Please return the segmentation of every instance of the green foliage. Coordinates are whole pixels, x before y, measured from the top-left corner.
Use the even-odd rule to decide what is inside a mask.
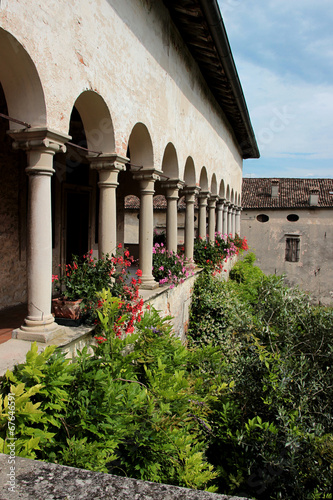
[[[39,354],[35,344],[27,355],[27,361],[2,378],[0,392],[0,446],[5,453],[10,453],[9,442],[11,413],[15,399],[15,419],[16,454],[124,476],[264,500],[308,500],[332,498],[333,448],[332,422],[333,376],[331,363],[333,346],[333,309],[312,307],[305,294],[285,287],[282,277],[264,275],[255,265],[251,254],[235,267],[230,282],[223,282],[203,272],[195,282],[187,346],[174,336],[169,317],[161,318],[160,313],[150,306],[141,318],[141,304],[128,309],[123,297],[114,297],[108,289],[99,294],[100,338],[91,355],[85,347],[72,365],[52,347]]]
[[[211,277],[202,275],[196,284],[189,332],[194,346],[208,342],[220,349],[224,363],[224,377],[235,381],[234,389],[215,403],[210,422],[212,433],[207,456],[219,471],[218,485],[221,492],[246,496],[258,499],[295,499],[331,498],[332,486],[332,426],[333,376],[331,368],[333,337],[333,309],[311,308],[308,297],[298,290],[285,287],[282,276],[265,276],[253,265],[254,259],[251,255],[236,265],[232,276],[234,280],[227,283],[218,282]]]
[[[149,309],[138,324],[137,334],[118,337],[114,329],[120,299],[110,297],[106,291],[104,306],[99,311],[105,341],[94,347],[95,355],[89,355],[86,348],[80,353],[75,363],[69,365],[61,354],[52,353],[48,347],[45,353],[38,354],[35,345],[27,357],[27,363],[16,368],[15,374],[8,372],[7,379],[3,381],[1,392],[7,393],[9,380],[26,380],[27,391],[29,384],[33,387],[37,379],[42,381],[41,394],[33,394],[43,417],[35,424],[36,432],[51,430],[53,435],[49,444],[39,450],[36,446],[34,451],[36,458],[84,468],[194,488],[202,488],[213,492],[217,489],[212,483],[216,477],[216,473],[206,459],[207,435],[210,431],[208,423],[211,401],[215,401],[219,393],[229,389],[225,386],[210,385],[199,377],[196,362],[198,355],[187,349],[173,336],[169,318],[162,318],[154,308]],[[201,354],[201,366],[209,362],[203,360]]]
[[[41,450],[40,445],[44,444],[52,438],[54,434],[42,430],[38,425],[33,425],[45,422],[43,412],[40,408],[41,403],[32,403],[32,397],[40,392],[42,385],[38,384],[26,389],[24,383],[20,383],[16,385],[11,384],[8,392],[4,397],[0,395],[0,449],[1,453],[11,454],[29,458],[36,458],[36,450]]]

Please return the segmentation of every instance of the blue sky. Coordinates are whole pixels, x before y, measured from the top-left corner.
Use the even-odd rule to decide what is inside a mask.
[[[259,160],[244,160],[243,176],[248,177],[280,177],[333,178],[333,0],[218,0],[255,133],[261,155]]]

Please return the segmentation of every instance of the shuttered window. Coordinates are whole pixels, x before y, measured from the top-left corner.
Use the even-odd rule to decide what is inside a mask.
[[[300,248],[300,238],[296,237],[287,237],[286,239],[286,243],[285,260],[291,262],[298,262],[299,260]]]

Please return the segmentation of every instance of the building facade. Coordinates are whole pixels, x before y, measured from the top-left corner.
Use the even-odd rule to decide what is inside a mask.
[[[186,256],[193,255],[194,221],[193,211],[196,196],[199,204],[199,233],[206,236],[206,211],[210,218],[210,230],[223,228],[223,209],[232,222],[241,203],[242,160],[259,154],[220,12],[215,1],[109,0],[70,2],[63,0],[1,0],[0,7],[0,240],[2,250],[0,261],[0,309],[27,301],[28,314],[17,337],[46,341],[56,334],[57,326],[51,313],[52,275],[75,254],[81,255],[93,248],[94,255],[112,254],[118,243],[125,242],[124,200],[127,195],[134,195],[140,198],[139,254],[143,288],[156,287],[151,271],[153,231],[153,195],[163,194],[167,201],[167,243],[170,250],[177,246],[177,202],[181,192],[186,204],[184,230]]]
[[[242,199],[243,209],[241,217],[241,231],[247,238],[250,249],[256,254],[258,266],[267,274],[285,275],[286,284],[290,286],[298,286],[309,294],[314,302],[324,305],[333,305],[333,179],[287,179],[243,178]]]

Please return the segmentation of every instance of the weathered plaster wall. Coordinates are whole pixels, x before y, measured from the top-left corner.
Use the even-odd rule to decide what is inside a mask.
[[[86,113],[84,124],[89,146],[95,150],[126,156],[130,134],[136,124],[142,123],[147,127],[152,143],[154,167],[162,169],[164,151],[171,142],[176,152],[178,175],[183,180],[186,161],[192,157],[196,172],[195,182],[199,184],[200,173],[204,166],[208,175],[208,190],[212,185],[212,177],[214,190],[218,193],[221,180],[227,190],[240,193],[242,176],[242,159],[233,133],[178,32],[173,26],[169,14],[162,0],[151,1],[135,0],[109,0],[70,2],[66,0],[1,0],[0,5],[0,81],[3,85],[9,114],[34,126],[47,127],[68,135],[70,118],[75,102],[84,91],[91,90],[101,101],[89,102],[84,97],[80,104]],[[25,301],[25,235],[22,231],[22,215],[26,205],[25,194],[20,191],[26,160],[24,152],[10,153],[10,139],[5,138],[5,130],[0,129],[1,172],[0,185],[5,194],[1,197],[2,255],[0,260],[1,284],[0,308]],[[58,275],[58,263],[65,264],[66,254],[64,213],[65,199],[60,181],[64,172],[64,160],[56,154],[53,197],[54,227],[53,272]],[[92,196],[89,217],[89,247],[97,254],[97,242],[95,238],[95,201],[97,188],[96,184],[90,185]],[[102,111],[104,102],[111,119],[107,121]],[[118,226],[118,234],[122,242],[123,229]],[[10,128],[23,128],[11,121]],[[183,239],[180,230],[179,243]]]
[[[186,335],[188,324],[192,293],[195,282],[199,272],[197,270],[194,275],[187,278],[185,282],[171,289],[167,286],[162,287],[154,291],[148,291],[142,290],[141,293],[145,301],[145,305],[149,304],[159,311],[162,317],[168,316],[172,316],[171,322],[173,326],[175,334],[184,342],[186,339]]]
[[[161,167],[164,150],[169,141],[173,143],[177,151],[181,177],[188,155],[192,156],[197,169],[206,166],[210,180],[214,171],[240,193],[242,161],[231,131],[224,121],[223,113],[218,109],[202,77],[178,33],[171,23],[168,12],[161,0],[151,3],[134,0],[102,0],[93,3],[89,0],[83,0],[78,3],[50,0],[46,1],[12,0],[0,5],[0,25],[11,33],[25,48],[35,64],[44,90],[47,112],[47,123],[49,127],[67,133],[70,115],[75,101],[84,90],[89,89],[96,91],[103,97],[110,111],[114,129],[116,148],[119,153],[126,154],[128,139],[133,126],[138,122],[145,123],[151,135],[154,151],[154,166]],[[96,130],[91,133],[93,141],[98,149],[100,134]]]
[[[305,209],[274,210],[270,209],[243,210],[241,220],[241,234],[247,238],[250,249],[256,254],[257,260],[256,264],[267,274],[286,274],[286,284],[293,286],[298,285],[304,290],[309,292],[314,301],[326,305],[333,304],[333,225],[332,210],[317,208]],[[285,262],[286,237],[291,234],[300,235],[300,262]],[[255,218],[260,214],[265,214],[269,216],[269,221],[262,223]],[[299,215],[299,220],[295,222],[289,222],[286,217],[290,214]]]

